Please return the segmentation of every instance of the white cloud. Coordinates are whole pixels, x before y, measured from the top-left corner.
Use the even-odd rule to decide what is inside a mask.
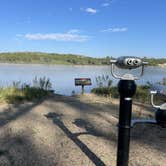
[[[29,40],[53,40],[58,41],[73,42],[83,42],[89,40],[90,37],[86,35],[82,35],[76,34],[79,32],[76,30],[71,30],[66,33],[49,33],[45,34],[39,33],[32,34],[28,33],[30,34],[25,34],[24,37]]]
[[[86,8],[85,11],[86,12],[93,14],[96,14],[98,11],[96,9],[92,8]]]
[[[78,29],[72,29],[70,30],[66,33],[74,34],[75,33],[79,33],[81,31]]]
[[[102,6],[105,7],[110,6],[110,3],[103,3]]]
[[[118,27],[114,28],[109,28],[101,31],[104,32],[124,32],[128,31],[128,28],[127,27],[123,27],[121,28]]]

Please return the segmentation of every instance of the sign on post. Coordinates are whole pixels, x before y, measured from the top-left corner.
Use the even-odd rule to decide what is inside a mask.
[[[90,78],[75,78],[75,86],[82,86],[82,94],[84,94],[84,86],[88,86],[92,85],[91,80]]]

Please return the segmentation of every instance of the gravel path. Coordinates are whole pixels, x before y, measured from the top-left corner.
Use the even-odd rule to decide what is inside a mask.
[[[97,97],[93,95],[86,95],[83,97],[67,97],[56,95],[50,98],[34,103],[29,103],[10,105],[3,104],[0,108],[0,166],[79,166],[91,166],[95,165],[100,166],[116,166],[117,129],[118,107],[117,100],[113,100]],[[166,158],[166,129],[152,125],[137,125],[132,129],[131,138],[130,161],[130,166],[165,166]],[[153,117],[148,107],[134,105],[134,116],[149,117]]]

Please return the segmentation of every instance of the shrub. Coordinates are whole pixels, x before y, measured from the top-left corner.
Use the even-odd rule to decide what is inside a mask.
[[[97,88],[92,89],[92,91],[90,92],[97,94],[98,95],[109,96],[111,93],[111,88],[109,87],[101,87]]]
[[[96,77],[96,82],[98,86],[97,88],[92,89],[92,91],[91,92],[96,94],[99,95],[106,96],[110,96],[114,98],[118,98],[119,96],[119,94],[117,86],[113,87],[111,86],[112,84],[112,80],[110,80],[109,76],[101,75],[103,76],[100,76]],[[150,88],[153,85],[149,82],[148,82],[144,85],[137,86],[137,90],[135,95],[134,97],[135,99],[140,101],[143,102],[149,102],[150,96],[150,92],[149,94]]]
[[[35,77],[35,80],[34,78],[32,86],[29,85],[24,83],[22,85],[20,81],[16,82],[13,82],[12,86],[4,88],[0,88],[0,102],[15,103],[13,102],[19,101],[28,100],[28,101],[36,99],[39,99],[45,96],[47,96],[51,93],[52,93],[51,89],[51,85],[50,80],[45,77],[37,79],[39,78]]]
[[[96,78],[96,82],[98,87],[91,90],[91,92],[96,94],[98,95],[107,96],[111,96],[109,95],[117,97],[118,95],[115,89],[117,88],[115,87],[111,87],[112,85],[112,81],[108,75],[102,75],[97,77]]]
[[[137,86],[137,90],[135,95],[134,98],[139,101],[145,103],[145,102],[149,102],[150,100],[150,92],[149,94],[150,90],[150,86],[146,84],[147,85],[143,85]]]
[[[99,95],[106,96],[110,96],[114,98],[118,98],[119,96],[119,94],[117,86],[115,87],[109,86],[107,83],[107,86],[102,86],[106,84],[105,82],[107,82],[108,84],[109,78],[110,77],[104,76],[99,76],[96,78],[98,87],[91,90],[91,92],[96,94]],[[150,82],[148,82],[144,85],[137,85],[137,90],[135,96],[134,94],[134,99],[140,102],[145,103],[149,103],[150,101],[150,89],[152,85],[152,83]],[[162,85],[166,85],[166,78],[163,78]],[[162,99],[156,99],[157,102],[161,102]],[[111,83],[110,85],[112,85],[112,79],[111,81],[110,79]]]
[[[112,83],[112,81],[109,77],[108,75],[104,75],[96,77],[96,82],[98,87],[111,87]]]
[[[164,78],[163,79],[162,84],[166,86],[166,77]]]
[[[119,95],[118,88],[114,86],[115,87],[111,87],[111,97],[115,98],[119,98]]]
[[[45,90],[50,90],[52,87],[52,85],[49,78],[43,77],[44,78],[39,78],[35,77],[33,81],[32,87],[33,87]]]
[[[93,88],[91,91],[92,93],[103,96],[110,96],[114,98],[118,98],[119,97],[119,93],[118,92],[117,87],[100,87],[96,88]]]

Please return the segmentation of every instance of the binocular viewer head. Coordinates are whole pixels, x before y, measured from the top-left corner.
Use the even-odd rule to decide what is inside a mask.
[[[164,101],[166,101],[166,86],[158,84],[156,84],[152,86],[150,91],[151,97],[151,103],[154,108],[162,108],[163,110],[163,105],[166,111],[166,104],[162,105],[155,105],[154,102],[154,95],[155,95]]]
[[[119,57],[119,58],[115,60],[111,60],[110,62],[115,64],[118,68],[127,69],[134,69],[142,66],[147,64],[147,62],[143,62],[142,59],[141,59],[137,57],[136,57],[122,56],[124,57]]]
[[[112,74],[115,78],[122,79],[131,79],[135,80],[140,78],[139,77],[135,77],[130,74],[131,75],[127,74],[123,75],[124,76],[119,76],[115,74],[114,70],[114,66],[117,66],[118,68],[125,69],[130,69],[128,70],[135,69],[141,67],[142,67],[142,70],[140,76],[142,76],[144,71],[144,66],[148,64],[148,63],[143,61],[142,59],[138,57],[126,56],[121,56],[123,57],[118,57],[120,58],[110,60],[111,66],[112,66],[111,70]]]
[[[156,95],[156,99],[158,97],[166,101],[166,86],[157,84],[155,85],[153,85],[151,91],[150,90],[151,96],[151,103],[153,107],[154,109],[155,107],[155,119],[157,123],[163,126],[166,126],[166,103],[164,103],[160,105],[158,105],[154,104],[154,95]]]

